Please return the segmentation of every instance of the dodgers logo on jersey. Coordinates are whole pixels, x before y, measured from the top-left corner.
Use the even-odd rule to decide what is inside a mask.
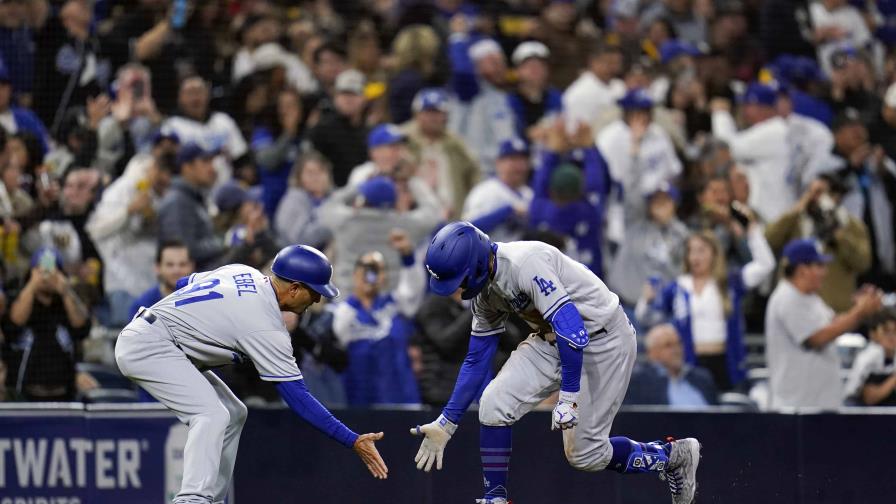
[[[556,287],[554,285],[552,281],[548,281],[536,275],[533,280],[541,291],[542,295],[547,296],[556,291]]]

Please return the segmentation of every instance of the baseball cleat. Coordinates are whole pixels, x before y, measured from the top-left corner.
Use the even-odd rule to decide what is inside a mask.
[[[511,504],[513,502],[501,497],[496,498],[489,498],[477,499],[474,504]]]
[[[660,478],[668,483],[674,504],[691,504],[694,500],[697,486],[696,473],[700,458],[701,445],[695,438],[686,438],[684,439],[670,441],[671,446],[668,469],[660,474]]]

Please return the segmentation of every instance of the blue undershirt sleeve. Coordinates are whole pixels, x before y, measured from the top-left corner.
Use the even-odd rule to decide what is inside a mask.
[[[311,395],[303,380],[276,382],[276,387],[281,396],[290,408],[304,420],[320,431],[348,448],[353,447],[358,435],[333,416],[330,412]]]
[[[464,412],[468,409],[489,371],[492,360],[498,347],[499,335],[491,335],[487,336],[471,336],[469,350],[460,370],[454,389],[448,403],[443,410],[443,415],[452,422],[457,424]]]
[[[589,341],[589,337],[580,314],[572,302],[568,302],[557,309],[551,319],[551,323],[557,337],[556,341],[561,363],[561,390],[565,392],[578,392],[580,388],[580,382],[583,359],[583,350]]]
[[[481,215],[470,222],[484,232],[489,233],[498,226],[506,221],[512,216],[514,211],[513,206],[509,205],[504,205],[488,213]]]

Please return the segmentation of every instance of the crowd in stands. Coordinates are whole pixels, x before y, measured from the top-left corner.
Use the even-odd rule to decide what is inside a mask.
[[[896,0],[2,0],[0,6],[0,401],[91,401],[106,384],[88,363],[109,365],[116,334],[139,311],[175,291],[178,277],[238,262],[266,271],[275,254],[287,244],[304,243],[326,251],[343,296],[300,317],[283,315],[308,387],[329,405],[443,405],[467,351],[472,316],[467,301],[428,294],[422,256],[434,232],[450,220],[469,220],[497,241],[538,240],[553,245],[595,272],[616,293],[639,334],[640,354],[626,402],[698,408],[723,403],[732,392],[748,394],[760,408],[896,405],[896,249]],[[241,398],[273,401],[277,396],[245,362],[220,372]],[[511,320],[492,372],[531,330],[523,320]],[[865,335],[861,345],[842,345],[848,332]]]

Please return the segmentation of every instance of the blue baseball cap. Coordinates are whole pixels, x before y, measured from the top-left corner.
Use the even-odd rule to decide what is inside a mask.
[[[169,140],[178,144],[180,144],[180,139],[176,132],[171,127],[164,126],[155,132],[152,138],[152,143],[154,146],[165,140]]]
[[[652,99],[645,90],[638,88],[628,91],[622,98],[617,101],[618,105],[625,110],[647,110],[652,109],[654,104]]]
[[[397,194],[394,182],[390,178],[383,176],[378,176],[370,179],[361,184],[358,189],[359,193],[364,199],[364,206],[368,207],[388,209],[389,208],[394,208],[397,198]]]
[[[194,161],[198,159],[212,159],[220,153],[217,149],[207,149],[196,143],[191,142],[182,146],[178,152],[176,158],[176,163],[178,167],[182,167],[183,165]]]
[[[505,140],[499,145],[498,158],[509,156],[519,155],[528,156],[530,152],[528,144],[523,139],[516,137]]]
[[[739,97],[739,103],[744,104],[751,104],[767,106],[775,106],[778,96],[778,91],[775,87],[757,82],[751,82],[748,86],[744,94]]]
[[[414,112],[419,112],[423,110],[436,110],[442,112],[448,112],[448,95],[442,89],[436,88],[427,88],[418,92],[413,101],[412,106]]]
[[[817,240],[811,239],[796,239],[787,243],[783,250],[783,256],[791,265],[821,263],[829,263],[833,258],[829,255],[823,254],[821,245]]]
[[[698,56],[702,54],[698,47],[686,41],[672,39],[663,43],[660,49],[660,59],[662,64],[665,64],[674,59],[680,56]]]
[[[234,210],[238,208],[246,201],[250,199],[248,192],[244,187],[234,180],[230,180],[217,189],[214,196],[214,200],[215,204],[220,210],[225,212]]]
[[[56,248],[49,246],[43,246],[34,251],[30,260],[30,266],[33,268],[41,264],[42,259],[46,256],[51,256],[53,259],[57,269],[63,269],[63,263],[61,255]]]
[[[369,149],[385,145],[390,145],[405,142],[407,138],[403,131],[395,124],[382,124],[375,127],[368,136],[367,144]]]
[[[649,200],[655,195],[660,193],[668,195],[672,199],[677,203],[680,201],[680,193],[678,189],[673,185],[668,182],[662,182],[659,186],[652,190],[645,193],[645,198]]]

